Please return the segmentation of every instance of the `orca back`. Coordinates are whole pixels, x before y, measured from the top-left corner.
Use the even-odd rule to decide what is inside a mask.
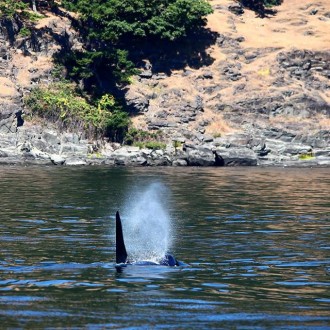
[[[178,262],[174,256],[170,254],[166,254],[164,258],[161,260],[160,265],[168,266],[172,267],[174,266],[178,266]]]

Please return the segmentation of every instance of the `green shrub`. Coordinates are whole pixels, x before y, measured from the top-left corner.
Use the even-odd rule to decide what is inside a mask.
[[[124,143],[129,145],[133,145],[138,147],[141,148],[146,148],[155,150],[164,149],[166,148],[166,143],[162,142],[163,136],[161,131],[151,132],[134,128],[130,128],[127,132],[125,136]]]
[[[223,135],[222,134],[218,132],[219,133],[214,133],[213,136],[213,138],[219,138]]]
[[[303,153],[298,156],[299,160],[311,160],[315,159],[314,153],[311,151],[312,152]]]
[[[164,150],[166,148],[166,144],[162,142],[156,141],[149,141],[145,143],[145,147],[148,149],[159,150]]]
[[[90,104],[75,91],[74,85],[67,82],[60,82],[51,84],[47,86],[38,87],[32,90],[29,96],[25,98],[25,103],[27,107],[31,109],[32,113],[57,124],[64,129],[82,130],[89,135],[105,135],[110,137],[117,141],[122,138],[129,124],[129,119],[128,114],[121,111],[115,104],[114,98],[110,95],[106,94],[98,101],[96,106]]]
[[[166,147],[166,143],[161,142],[157,141],[149,141],[145,142],[137,141],[132,144],[135,146],[141,148],[145,148],[155,150],[164,150]]]
[[[31,35],[31,31],[30,29],[26,27],[22,27],[19,32],[19,35],[23,37],[29,37]]]
[[[38,13],[31,11],[22,11],[20,15],[21,17],[22,18],[29,21],[30,22],[37,22],[41,19],[46,17],[46,16],[39,13]]]
[[[4,17],[11,18],[18,12],[20,12],[28,8],[28,4],[27,4],[22,1],[10,0],[0,0],[0,17]]]
[[[156,140],[157,141],[162,139],[162,133],[161,131],[151,132],[138,129],[134,128],[130,128],[127,132],[125,136],[124,142],[129,145],[133,145],[132,144],[136,145],[137,142],[141,142],[143,143]]]
[[[177,149],[182,147],[182,143],[180,141],[174,140],[173,142],[173,146],[176,150]]]

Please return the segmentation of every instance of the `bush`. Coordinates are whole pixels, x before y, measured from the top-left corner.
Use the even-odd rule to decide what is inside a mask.
[[[140,144],[144,145],[148,142],[153,141],[158,141],[162,139],[162,133],[161,131],[151,132],[138,129],[134,128],[130,128],[127,132],[125,136],[124,143],[128,144],[129,145],[133,145],[131,144],[137,145],[137,143],[142,143]]]
[[[134,142],[133,145],[140,148],[145,148],[155,150],[164,150],[166,147],[166,143],[161,142],[157,141],[150,141],[144,142],[136,141],[138,142]]]
[[[166,148],[166,144],[162,142],[156,141],[150,141],[145,143],[145,147],[148,149],[159,150],[164,150]]]
[[[312,152],[303,153],[298,156],[298,159],[301,160],[311,160],[315,159],[315,156],[313,152],[311,151]]]
[[[31,36],[31,31],[30,29],[26,27],[22,27],[19,32],[19,35],[23,37],[27,37]]]
[[[11,18],[18,12],[24,11],[24,10],[28,8],[28,5],[22,1],[10,0],[0,0],[0,17],[2,18],[4,17]]]
[[[127,132],[124,139],[124,143],[136,146],[140,148],[146,148],[156,150],[165,149],[167,144],[162,141],[163,137],[161,131],[151,132],[146,131],[134,128],[130,128]]]
[[[95,136],[106,135],[117,141],[121,139],[129,124],[128,114],[120,110],[115,104],[114,98],[110,95],[106,94],[94,105],[89,104],[86,99],[80,96],[75,90],[74,85],[67,82],[59,82],[46,86],[38,87],[32,90],[29,96],[25,98],[25,103],[27,107],[31,109],[32,113],[57,124],[63,129],[78,130],[84,130],[88,135]]]

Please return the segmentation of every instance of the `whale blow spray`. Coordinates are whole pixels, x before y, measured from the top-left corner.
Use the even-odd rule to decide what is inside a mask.
[[[125,242],[131,261],[143,260],[158,261],[163,258],[170,245],[171,230],[170,221],[170,217],[166,207],[168,192],[165,186],[160,183],[152,183],[143,191],[135,192],[134,196],[128,202],[125,208],[123,225],[123,229],[125,238]]]

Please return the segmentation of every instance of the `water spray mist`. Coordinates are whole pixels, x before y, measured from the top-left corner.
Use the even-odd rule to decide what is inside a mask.
[[[168,212],[167,201],[168,191],[164,185],[160,183],[151,183],[146,189],[141,192],[140,190],[128,199],[124,209],[123,228],[125,238],[125,242],[131,261],[142,260],[158,261],[164,257],[170,246],[171,231],[170,216]]]

